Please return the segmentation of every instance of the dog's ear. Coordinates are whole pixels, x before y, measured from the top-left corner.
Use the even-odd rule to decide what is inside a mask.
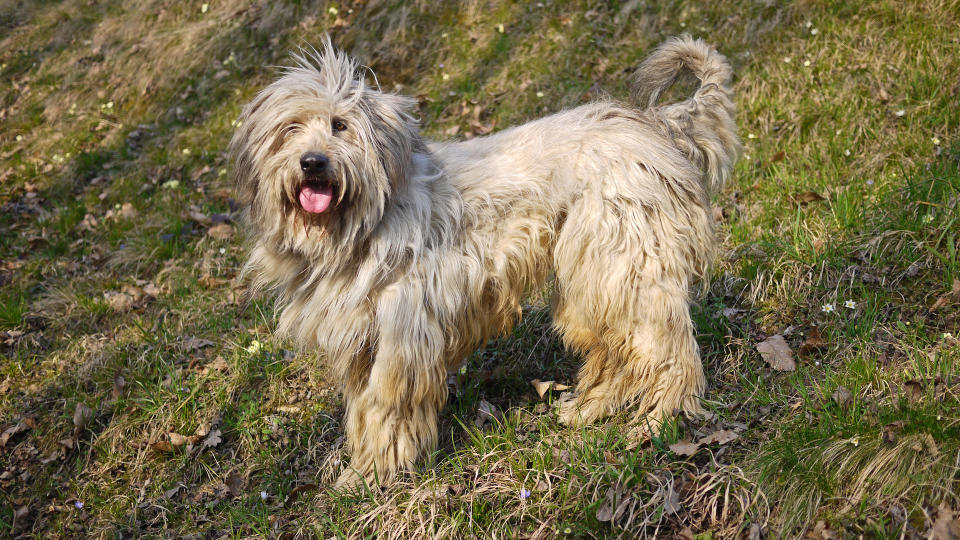
[[[423,144],[419,136],[418,124],[411,112],[416,105],[416,101],[409,97],[373,91],[364,95],[359,104],[370,121],[377,153],[384,171],[392,185],[396,186],[405,182],[410,175],[413,162],[413,153],[423,149]]]

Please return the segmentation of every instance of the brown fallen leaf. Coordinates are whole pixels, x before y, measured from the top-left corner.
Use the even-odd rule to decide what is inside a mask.
[[[8,442],[13,436],[23,432],[27,430],[28,426],[24,422],[19,422],[6,428],[0,435],[0,448],[5,447]]]
[[[768,164],[770,164],[781,161],[785,158],[785,153],[784,151],[780,151],[771,156],[769,160],[768,159]]]
[[[558,383],[554,381],[542,381],[538,379],[531,380],[531,383],[537,392],[539,397],[542,399],[546,393],[550,390],[562,391],[570,389],[570,386]]]
[[[851,402],[853,397],[851,393],[848,389],[843,386],[838,386],[831,396],[831,397],[835,403],[842,408],[846,408]]]
[[[228,473],[224,478],[224,484],[232,497],[236,497],[241,494],[246,483],[245,477],[240,473],[234,470]]]
[[[499,409],[494,405],[485,400],[481,400],[477,407],[477,414],[474,420],[475,426],[481,429],[485,428],[488,425],[496,422],[499,415]]]
[[[908,380],[903,385],[904,392],[910,402],[914,402],[919,401],[923,395],[923,391],[921,383],[915,380]]]
[[[222,223],[211,226],[206,233],[214,239],[223,240],[228,240],[234,236],[234,227],[227,223]]]
[[[952,284],[951,291],[938,297],[934,304],[930,308],[931,311],[935,311],[953,303],[960,299],[960,280],[955,279]]]
[[[112,390],[112,396],[114,400],[119,399],[122,395],[126,386],[125,378],[122,375],[118,374],[114,377],[114,382]]]
[[[905,424],[901,419],[886,425],[882,428],[882,440],[888,443],[895,443],[899,437],[899,435]]]
[[[110,291],[104,292],[104,297],[110,307],[117,312],[126,312],[131,310],[134,303],[134,298],[130,295],[122,292]]]
[[[299,498],[301,494],[305,492],[314,490],[318,489],[318,485],[313,483],[308,483],[296,487],[290,491],[286,498],[284,502],[284,507],[288,507]]]
[[[157,287],[154,283],[148,281],[143,287],[143,292],[147,295],[151,297],[155,298],[159,297],[162,293],[161,289]]]
[[[812,327],[807,334],[806,339],[798,351],[801,357],[805,357],[828,346],[817,327]]]
[[[188,336],[182,340],[183,345],[185,349],[189,351],[198,350],[206,347],[210,347],[216,344],[212,341],[191,336]]]
[[[776,371],[794,371],[796,367],[792,351],[782,335],[777,334],[770,337],[755,346],[757,350],[765,361]]]
[[[797,194],[793,196],[793,200],[796,204],[801,205],[805,205],[814,202],[825,201],[826,197],[823,196],[816,192],[812,191],[806,191]]]
[[[671,451],[679,456],[685,456],[687,457],[692,456],[700,449],[700,444],[684,440],[682,440],[669,446],[670,451]]]
[[[722,445],[730,442],[738,438],[738,434],[731,430],[718,430],[697,441],[697,445],[707,445],[715,443]]]
[[[949,506],[946,502],[941,502],[938,509],[937,518],[932,527],[930,537],[937,540],[955,540],[960,539],[960,519],[954,518],[954,514]]]
[[[75,408],[73,418],[73,422],[75,429],[75,433],[78,433],[85,428],[92,418],[94,413],[92,409],[82,402],[78,402]]]

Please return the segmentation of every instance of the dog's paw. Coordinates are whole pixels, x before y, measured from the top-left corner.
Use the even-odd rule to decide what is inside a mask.
[[[335,484],[336,489],[342,492],[355,491],[363,489],[367,484],[365,478],[356,470],[348,467],[342,471]]]
[[[582,400],[578,394],[571,392],[563,392],[558,399],[558,410],[559,420],[562,424],[573,427],[579,427],[589,423],[593,420],[589,416],[589,410],[585,410]]]

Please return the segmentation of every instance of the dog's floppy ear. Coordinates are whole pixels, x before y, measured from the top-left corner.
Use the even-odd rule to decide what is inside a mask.
[[[384,171],[392,185],[402,184],[410,176],[414,152],[424,149],[420,138],[417,121],[411,113],[417,103],[414,99],[404,96],[375,91],[365,94],[361,99],[359,105],[364,111],[371,125],[376,151]]]

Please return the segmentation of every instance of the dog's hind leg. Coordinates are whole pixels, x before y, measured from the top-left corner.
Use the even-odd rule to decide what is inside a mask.
[[[663,220],[649,219],[641,212],[631,214],[631,205],[619,203],[615,211],[605,212],[609,207],[574,207],[575,227],[561,231],[555,254],[559,298],[554,318],[559,333],[568,346],[586,354],[574,398],[561,404],[560,420],[571,425],[584,425],[628,406],[636,406],[636,416],[657,432],[664,418],[677,410],[693,414],[701,411],[698,399],[706,385],[689,310],[689,289],[695,270],[695,260],[704,250],[698,251],[694,236],[681,237],[663,226]],[[618,220],[606,219],[617,214]]]

